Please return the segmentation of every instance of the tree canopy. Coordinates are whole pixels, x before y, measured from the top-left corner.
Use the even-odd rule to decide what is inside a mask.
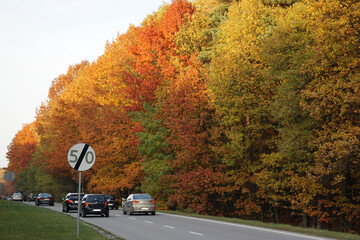
[[[85,142],[92,146],[97,156],[95,165],[83,174],[84,192],[112,193],[124,198],[128,193],[145,192],[152,194],[162,208],[213,215],[258,219],[263,221],[280,222],[350,232],[360,231],[360,90],[360,2],[353,0],[292,0],[239,0],[173,0],[145,18],[140,26],[130,26],[126,33],[120,34],[111,42],[106,43],[103,55],[93,62],[84,61],[69,67],[67,72],[54,79],[47,98],[38,108],[35,121],[22,127],[8,147],[9,169],[17,174],[16,187],[30,191],[52,191],[60,194],[76,190],[77,174],[67,163],[66,153],[74,143]]]

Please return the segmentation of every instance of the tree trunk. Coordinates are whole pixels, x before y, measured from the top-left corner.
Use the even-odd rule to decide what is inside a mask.
[[[303,225],[306,229],[308,226],[308,217],[306,213],[304,213],[303,216]]]
[[[278,224],[280,222],[279,219],[279,207],[275,206],[274,208],[275,222],[276,223]]]

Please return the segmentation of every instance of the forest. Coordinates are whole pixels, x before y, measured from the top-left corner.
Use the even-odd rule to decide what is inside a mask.
[[[170,5],[165,3],[145,18],[139,26],[130,25],[127,31],[104,44],[104,53],[92,62],[86,60],[68,67],[67,72],[53,79],[47,98],[37,108],[34,122],[24,124],[8,146],[9,169],[17,175],[16,188],[32,192],[50,192],[61,198],[66,192],[77,191],[78,172],[69,166],[66,155],[71,146],[81,142],[90,144],[96,153],[96,162],[90,170],[82,172],[83,192],[114,194],[120,198],[136,192],[148,192],[155,198],[159,208],[210,215],[233,217],[355,233],[360,233],[360,5],[359,0],[173,0]]]

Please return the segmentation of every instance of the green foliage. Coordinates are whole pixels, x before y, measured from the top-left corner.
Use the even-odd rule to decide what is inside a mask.
[[[53,194],[56,200],[58,201],[68,192],[72,192],[76,190],[76,183],[65,179],[56,179],[39,168],[34,166],[32,166],[25,169],[18,174],[15,183],[15,191],[25,190],[26,194],[33,193],[47,192]]]
[[[16,178],[15,192],[16,191],[24,190],[27,193],[25,194],[31,193],[35,193],[36,186],[35,185],[35,178],[37,171],[38,170],[34,167],[29,167],[29,168],[22,170],[24,171],[19,172]]]
[[[169,136],[169,133],[163,125],[162,120],[157,117],[158,109],[149,105],[144,101],[144,111],[138,112],[133,112],[133,117],[135,120],[140,122],[144,129],[144,132],[137,132],[136,134],[139,138],[139,154],[143,157],[141,165],[145,175],[141,188],[143,192],[147,192],[155,196],[157,196],[158,200],[166,200],[166,194],[170,190],[163,187],[162,181],[164,176],[170,174],[171,169],[168,163],[173,157],[169,150],[169,146],[164,139]]]
[[[227,13],[230,6],[231,5],[225,4],[221,5],[217,6],[219,7],[214,8],[213,12],[209,14],[210,25],[213,27],[217,27],[223,22],[227,20]]]

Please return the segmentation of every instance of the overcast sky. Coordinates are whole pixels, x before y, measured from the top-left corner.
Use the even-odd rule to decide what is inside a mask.
[[[118,35],[126,32],[130,24],[138,25],[144,20],[146,16],[156,11],[164,3],[171,3],[172,0],[49,0],[0,0],[0,79],[1,83],[0,92],[1,121],[0,142],[0,168],[7,167],[8,163],[6,157],[7,147],[23,125],[34,121],[36,109],[47,99],[47,95],[53,79],[67,72],[68,67],[84,60],[93,61],[103,54],[106,41],[111,41]]]

